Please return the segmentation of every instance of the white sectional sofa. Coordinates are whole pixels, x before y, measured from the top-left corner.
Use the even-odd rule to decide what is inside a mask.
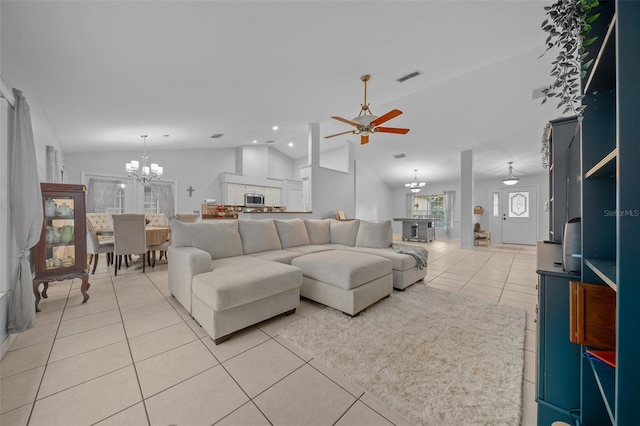
[[[354,220],[345,222],[332,219],[316,220],[241,220],[221,220],[192,223],[172,222],[172,245],[169,249],[169,288],[172,294],[206,330],[217,344],[227,339],[234,332],[275,316],[295,312],[301,296],[335,308],[353,316],[372,304],[389,295],[394,288],[401,290],[425,277],[426,272],[411,255],[398,253],[391,248],[392,231],[390,221],[374,221]]]

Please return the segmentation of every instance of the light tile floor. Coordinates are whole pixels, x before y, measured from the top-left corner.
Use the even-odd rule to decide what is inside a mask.
[[[245,330],[218,347],[169,293],[167,267],[164,263],[144,273],[132,268],[114,277],[101,258],[97,273],[90,278],[89,302],[82,304],[78,280],[51,283],[48,298],[41,301],[36,327],[17,336],[0,364],[1,395],[0,404],[0,424],[5,425],[196,425],[406,425],[410,423],[342,376],[306,354],[289,347],[276,333],[281,327],[319,311],[324,306],[303,300],[296,314],[270,320]],[[429,251],[429,265],[425,285],[482,298],[491,302],[524,308],[527,313],[526,343],[523,394],[523,425],[536,425],[535,385],[536,331],[534,319],[537,300],[534,246],[500,245],[460,249],[458,240],[439,240],[424,245]]]

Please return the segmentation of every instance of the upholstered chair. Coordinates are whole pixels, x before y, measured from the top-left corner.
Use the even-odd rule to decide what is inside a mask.
[[[91,224],[98,237],[98,241],[109,241],[113,242],[113,237],[112,233],[113,229],[113,224],[110,215],[106,213],[86,213],[86,218]],[[101,234],[102,232],[106,232],[106,234]]]
[[[107,253],[107,265],[111,265],[113,261],[114,242],[113,237],[109,240],[100,241],[91,222],[87,219],[86,231],[87,237],[87,254],[90,254],[89,266],[93,260],[93,268],[91,273],[95,274],[99,256],[100,253]]]
[[[127,255],[139,255],[142,259],[142,268],[145,273],[145,264],[147,249],[146,241],[145,218],[145,214],[112,214],[114,237],[115,273],[116,277],[118,270],[121,266],[123,254],[125,257],[125,263],[128,267]]]
[[[148,226],[166,226],[168,225],[166,216],[162,213],[145,213],[145,219],[149,221]]]

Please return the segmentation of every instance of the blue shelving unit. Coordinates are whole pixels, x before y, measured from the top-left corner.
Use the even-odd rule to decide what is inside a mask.
[[[640,209],[639,173],[640,157],[640,23],[640,1],[618,0],[614,2],[601,2],[599,23],[593,31],[598,38],[598,57],[590,74],[584,82],[586,108],[582,124],[581,147],[583,177],[582,188],[582,230],[583,258],[582,281],[610,286],[617,292],[616,309],[616,368],[591,360],[582,360],[580,425],[640,425],[640,364],[638,357],[640,346]]]

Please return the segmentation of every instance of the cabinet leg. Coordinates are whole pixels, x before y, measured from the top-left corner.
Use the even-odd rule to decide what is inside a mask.
[[[36,312],[40,312],[38,305],[41,298],[39,290],[39,282],[34,282],[33,285],[33,291],[35,298],[35,308]]]
[[[81,303],[86,303],[89,298],[87,291],[89,289],[90,285],[88,281],[88,276],[83,276],[82,279],[81,292],[83,296],[83,302]]]
[[[49,283],[47,282],[43,282],[43,289],[41,295],[42,293],[42,298],[48,298],[47,292],[49,285]]]

